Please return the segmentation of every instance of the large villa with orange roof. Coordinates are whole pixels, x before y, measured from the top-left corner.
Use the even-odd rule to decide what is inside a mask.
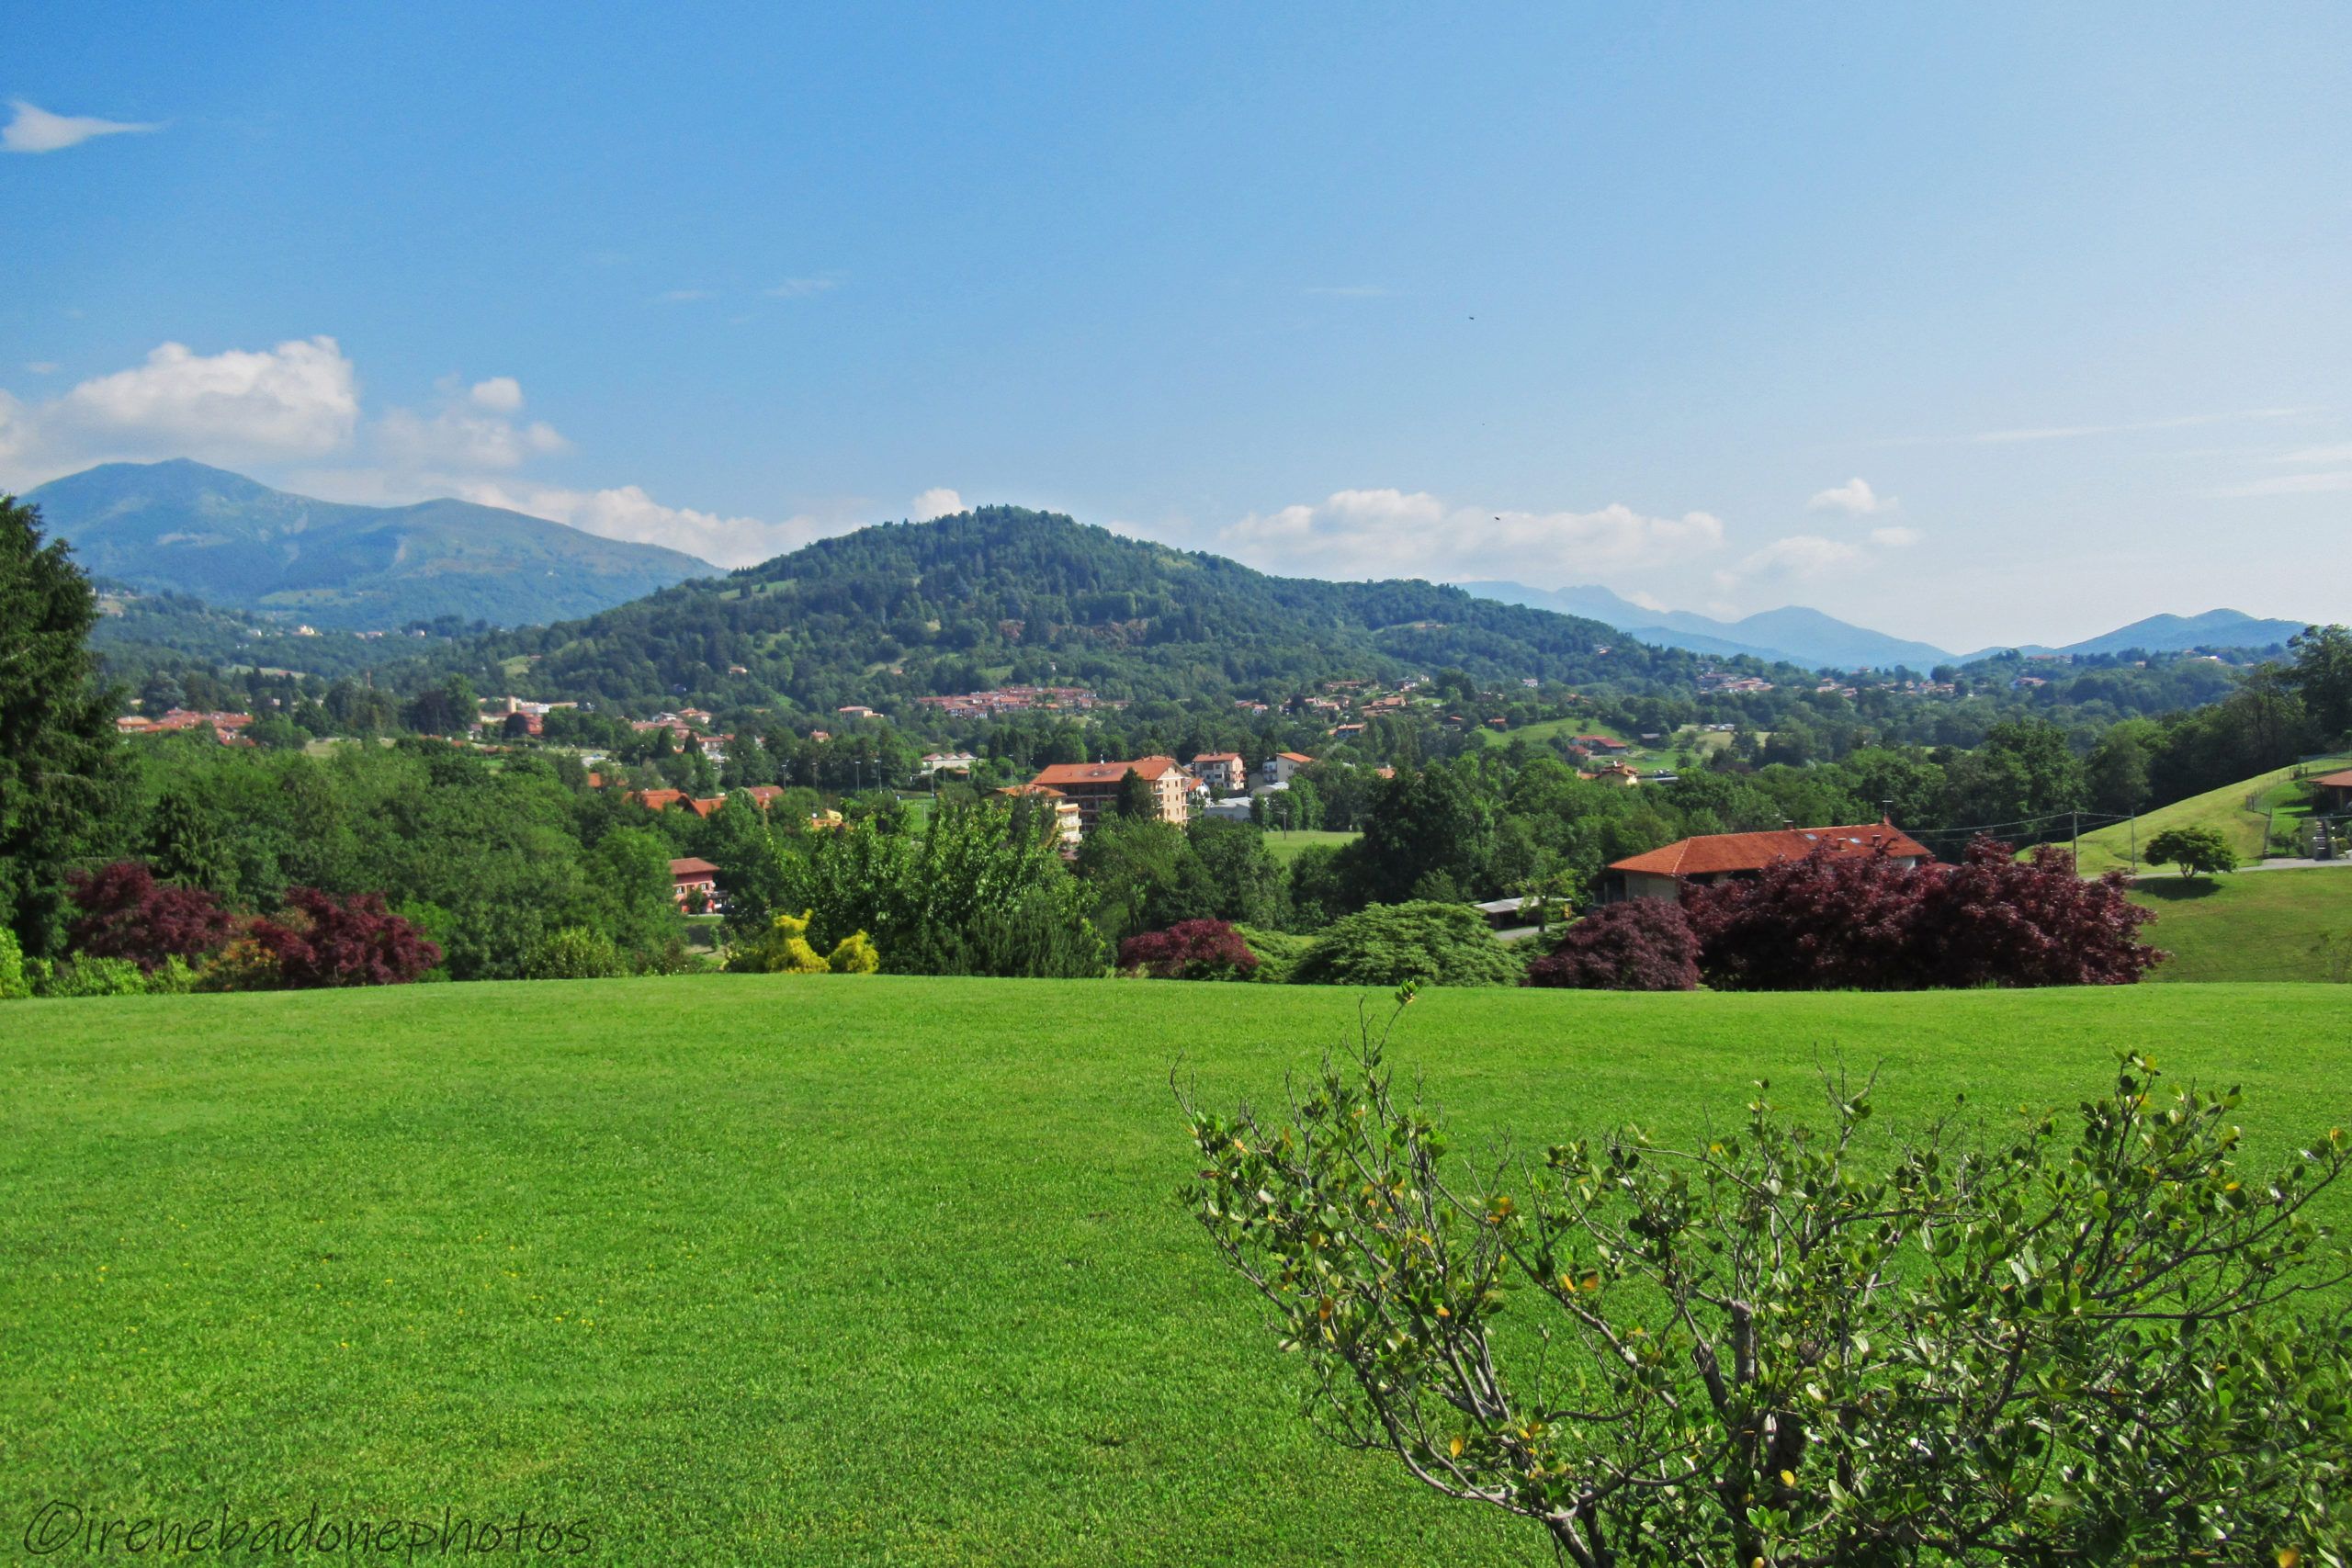
[[[1685,882],[1707,885],[1755,874],[1778,861],[1801,859],[1823,848],[1835,854],[1885,854],[1899,866],[1915,866],[1933,858],[1930,851],[1885,821],[1875,824],[1795,829],[1696,836],[1610,864],[1603,886],[1608,899],[1640,897],[1679,900]]]
[[[1193,781],[1170,756],[1154,756],[1127,761],[1055,764],[1039,771],[1030,784],[1057,791],[1077,806],[1082,829],[1091,829],[1105,809],[1114,805],[1124,775],[1132,770],[1150,786],[1160,819],[1181,827],[1189,820],[1188,796]]]

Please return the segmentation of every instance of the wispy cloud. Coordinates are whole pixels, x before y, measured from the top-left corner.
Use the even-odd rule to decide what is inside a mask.
[[[2352,468],[2280,475],[2212,489],[2204,492],[2209,498],[2237,499],[2288,495],[2339,492],[2352,490]]]
[[[1906,526],[1892,525],[1871,529],[1869,537],[1871,542],[1884,547],[1907,547],[1921,542],[1924,536],[1919,530]]]
[[[767,297],[778,299],[803,299],[830,291],[838,287],[838,279],[829,276],[789,277],[763,291]]]
[[[14,114],[9,125],[0,129],[0,150],[21,153],[41,153],[65,150],[95,138],[121,134],[152,132],[163,129],[161,123],[116,121],[94,117],[62,116],[46,111],[23,99],[12,100]]]
[[[32,374],[45,376],[53,374],[61,367],[58,363],[51,361],[31,361],[26,363],[24,369]]]
[[[2305,408],[2279,407],[2181,415],[2158,419],[2113,423],[2030,426],[1954,434],[1897,437],[1871,444],[1881,446],[2001,445],[2049,442],[2249,422],[2276,421],[2312,412]]]
[[[2352,463],[2352,443],[2343,443],[2301,448],[2283,454],[2278,460],[2287,464],[2324,464]]]

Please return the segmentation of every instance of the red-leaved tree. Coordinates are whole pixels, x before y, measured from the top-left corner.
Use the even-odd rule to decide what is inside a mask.
[[[1238,931],[1228,922],[1214,919],[1182,920],[1161,931],[1141,933],[1122,942],[1117,959],[1119,970],[1163,979],[1246,979],[1257,969],[1260,960]]]
[[[128,959],[150,975],[174,956],[191,963],[220,949],[234,932],[234,919],[209,890],[158,883],[145,863],[124,859],[96,871],[69,874],[70,897],[82,912],[67,928],[74,949],[89,956]]]
[[[1681,908],[1671,900],[1635,897],[1599,908],[1569,926],[1555,952],[1531,964],[1524,984],[1536,987],[1655,991],[1695,989],[1700,978],[1698,939]]]
[[[2020,863],[2008,846],[1980,836],[1971,843],[1961,865],[1941,867],[1915,919],[1912,945],[1920,985],[1940,987],[2020,987],[2125,984],[2136,982],[2164,953],[2137,939],[2140,928],[2155,914],[2127,898],[2128,879],[2116,870],[2090,881],[2078,876],[2073,854],[2055,845],[2041,845]]]
[[[1826,846],[1803,858],[1776,862],[1751,878],[1684,887],[1683,907],[1701,946],[1700,966],[1708,984],[1722,990],[1899,989],[2132,983],[2164,954],[2135,938],[2151,913],[2128,901],[2120,875],[2084,881],[2066,851],[2045,845],[2021,863],[2008,846],[1979,837],[1960,866],[1932,863],[1907,868],[1884,854],[1838,854]]]
[[[388,910],[379,894],[361,894],[339,899],[315,888],[291,887],[286,894],[287,913],[279,919],[256,919],[250,934],[275,959],[280,984],[298,988],[401,984],[414,981],[441,959],[442,950],[411,921]]]

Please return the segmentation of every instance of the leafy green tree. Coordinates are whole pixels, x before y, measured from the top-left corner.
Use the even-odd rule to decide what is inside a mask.
[[[2154,1067],[2128,1055],[2109,1093],[2082,1104],[2070,1135],[2050,1113],[1985,1145],[1951,1121],[1889,1138],[1865,1138],[1871,1086],[1830,1079],[1826,1126],[1792,1123],[1758,1087],[1741,1128],[1685,1146],[1627,1132],[1472,1163],[1455,1156],[1433,1110],[1396,1095],[1370,1021],[1357,1042],[1293,1096],[1283,1122],[1214,1112],[1180,1094],[1203,1168],[1189,1203],[1222,1257],[1271,1308],[1317,1417],[1346,1446],[1390,1453],[1428,1487],[1532,1521],[1578,1568],[1712,1562],[1786,1564],[2340,1563],[2352,1552],[2352,1329],[2328,1299],[2347,1277],[2346,1258],[2312,1217],[2352,1158],[2338,1129],[2271,1174],[2243,1168],[2236,1091],[2158,1093]]]
[[[1948,808],[1949,820],[1959,826],[1978,827],[2025,822],[2079,808],[2085,800],[2083,771],[2062,728],[2046,719],[2026,718],[1992,725],[1981,745],[1955,759],[1946,769],[1953,799]],[[2033,838],[2034,832],[2019,829],[2004,837]]]
[[[1182,920],[1216,918],[1219,898],[1210,875],[1183,830],[1157,818],[1140,819],[1105,815],[1081,842],[1074,869],[1095,900],[1094,923],[1114,942],[1140,932],[1164,929]]]
[[[2086,785],[2091,806],[2105,814],[2126,815],[2136,813],[2149,802],[2151,792],[2151,763],[2163,737],[2161,727],[2148,719],[2125,719],[2108,728],[2092,750],[2085,762]]]
[[[480,704],[472,686],[463,675],[451,674],[438,685],[422,692],[408,704],[401,716],[410,729],[424,734],[449,737],[462,737],[479,716]]]
[[[1362,838],[1341,852],[1361,903],[1399,903],[1408,901],[1426,874],[1440,872],[1460,886],[1476,886],[1484,881],[1492,848],[1491,812],[1461,771],[1449,765],[1435,764],[1396,776],[1378,794],[1365,818]]]
[[[1151,820],[1160,817],[1153,786],[1132,767],[1121,775],[1110,814],[1125,820]]]
[[[1213,899],[1212,919],[1260,926],[1280,926],[1287,917],[1284,874],[1267,848],[1262,831],[1251,825],[1214,818],[1193,819],[1184,831],[1187,842],[1200,865]]]
[[[2352,629],[2341,625],[2310,627],[2289,641],[2295,660],[2285,680],[2298,696],[2323,744],[2332,744],[2352,736]]]
[[[2209,827],[2169,828],[2154,835],[2145,845],[2146,857],[2154,863],[2175,863],[2184,876],[2192,877],[2235,871],[2237,863],[2235,854],[2221,832]]]
[[[99,686],[87,638],[98,616],[94,592],[62,541],[43,542],[38,512],[0,492],[0,922],[14,930],[26,952],[38,956],[59,951],[63,872],[86,845],[119,798],[119,750],[111,722],[114,694]]]
[[[1478,910],[1458,903],[1423,901],[1370,907],[1338,919],[1325,931],[1292,975],[1296,983],[1388,987],[1410,981],[1449,986],[1518,985],[1525,973],[1520,959],[1495,938]]]

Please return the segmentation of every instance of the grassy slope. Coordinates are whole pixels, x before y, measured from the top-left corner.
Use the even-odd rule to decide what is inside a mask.
[[[2147,939],[2174,955],[2152,973],[2154,979],[2171,981],[2319,981],[2327,978],[2325,963],[2313,947],[2322,935],[2352,931],[2352,868],[2269,871],[2205,879],[2150,878],[2136,885],[2132,897],[2159,912],[2157,920],[2144,931]],[[2352,992],[2345,1000],[2352,1010]]]
[[[2153,834],[2176,827],[2208,827],[2221,829],[2243,861],[2262,856],[2272,795],[2300,773],[2328,772],[2326,764],[2307,764],[2302,767],[2276,770],[2147,812],[2137,819],[2137,840],[2143,851]],[[2082,835],[2078,866],[2087,875],[2117,867],[2130,868],[2131,824],[2120,824]],[[2259,797],[2260,809],[2248,809],[2248,797]]]
[[[1294,1371],[1170,1196],[1190,1168],[1166,1076],[1180,1053],[1209,1098],[1265,1097],[1352,1012],[1347,992],[1283,987],[731,977],[7,1005],[0,1021],[0,1489],[13,1515],[52,1495],[118,1511],[274,1508],[586,1517],[602,1562],[1504,1563],[1541,1560],[1524,1529],[1421,1494],[1378,1461],[1320,1448],[1295,1417]],[[1555,1137],[1637,1117],[1675,1130],[1732,1116],[1757,1075],[1799,1086],[1822,1051],[1886,1065],[1883,1108],[1915,1121],[1965,1088],[1983,1104],[2070,1103],[2100,1083],[2116,1043],[2155,1043],[2173,1068],[2243,1081],[2259,1152],[2341,1116],[2348,1095],[2340,988],[2199,987],[1872,998],[1435,992],[1415,1007],[1398,1050],[1463,1124]]]

